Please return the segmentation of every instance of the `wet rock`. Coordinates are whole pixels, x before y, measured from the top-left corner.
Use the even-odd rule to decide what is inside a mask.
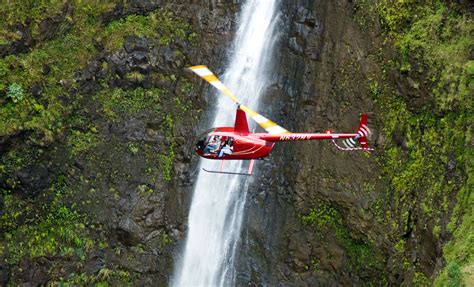
[[[12,32],[16,34],[20,39],[9,44],[0,45],[0,57],[4,57],[7,55],[11,55],[23,53],[27,51],[29,47],[35,44],[35,41],[32,36],[30,29],[26,26],[21,24],[17,24],[13,30],[12,28]]]
[[[5,286],[6,286],[9,281],[10,277],[10,270],[5,266],[1,266],[0,264],[0,285]]]
[[[97,128],[97,137],[100,143],[89,151],[87,156],[80,154],[71,158],[70,148],[67,144],[67,132],[51,148],[66,150],[63,156],[42,161],[51,161],[51,167],[31,165],[11,175],[0,174],[0,185],[2,189],[10,177],[17,182],[18,191],[30,194],[38,194],[48,189],[59,174],[66,174],[67,182],[75,191],[68,200],[78,204],[77,208],[96,219],[108,241],[105,250],[88,253],[84,263],[79,266],[77,262],[61,261],[61,256],[47,260],[62,267],[55,274],[86,273],[93,276],[102,268],[126,270],[131,273],[132,278],[141,278],[136,285],[168,285],[173,265],[173,255],[177,253],[184,238],[187,211],[191,197],[191,188],[196,176],[197,157],[191,156],[193,149],[187,138],[193,137],[198,119],[185,126],[175,123],[174,131],[176,135],[175,156],[171,181],[164,180],[158,155],[168,148],[162,118],[150,117],[149,111],[141,111],[136,115],[120,114],[120,118],[113,121],[104,117],[101,104],[95,95],[99,90],[120,88],[131,89],[138,87],[158,88],[167,91],[163,97],[178,97],[184,103],[191,100],[192,110],[200,109],[203,102],[203,91],[184,92],[175,90],[179,81],[189,80],[181,68],[190,63],[203,61],[210,64],[224,62],[226,46],[233,30],[234,14],[240,4],[222,2],[211,12],[203,5],[181,1],[166,3],[159,1],[135,0],[118,3],[108,15],[100,16],[105,23],[132,13],[143,15],[159,8],[175,11],[178,16],[189,20],[199,37],[211,39],[198,47],[186,41],[177,41],[171,45],[163,46],[157,41],[135,36],[125,37],[123,48],[111,53],[103,48],[103,43],[98,39],[93,42],[97,52],[84,68],[74,73],[74,80],[61,82],[72,98],[79,92],[78,101],[70,106],[73,113],[70,118],[81,118],[80,122],[74,122],[74,128],[84,132],[89,130],[89,125]],[[33,286],[47,284],[43,277],[46,269],[24,263],[24,268],[27,272],[12,275],[14,279],[9,279],[1,269],[0,279],[12,280],[14,286],[18,282]],[[10,137],[0,137],[0,151],[3,152],[18,144],[25,145],[24,141],[28,134],[24,132]],[[41,100],[43,85],[39,83],[29,91]],[[47,77],[55,67],[44,65],[42,73]],[[30,31],[24,30],[22,44],[37,44],[27,41]],[[130,142],[139,146],[139,152],[133,153],[128,148]],[[175,75],[177,80],[160,80],[161,75]],[[67,23],[60,23],[58,33],[67,32]],[[171,242],[163,243],[162,234],[168,235]],[[141,145],[153,146],[145,153]],[[53,23],[53,16],[44,27]],[[52,32],[44,37],[54,37]],[[45,262],[40,262],[45,266],[50,266]]]
[[[50,185],[51,181],[49,174],[50,173],[45,165],[41,164],[39,165],[35,165],[26,167],[17,172],[16,176],[19,182],[19,186],[18,189],[22,191],[22,193],[29,196],[33,196]]]
[[[132,1],[121,2],[123,1],[117,2],[113,10],[104,14],[100,16],[102,23],[106,24],[112,21],[126,16],[132,14],[145,14],[154,10],[158,8],[163,5],[162,0],[130,0]]]
[[[302,54],[304,50],[300,43],[298,43],[297,37],[292,37],[289,42],[289,46],[291,50],[298,54]]]
[[[38,99],[42,94],[42,89],[39,85],[35,85],[30,88],[30,92],[34,97]]]
[[[118,224],[116,231],[116,234],[118,238],[124,245],[129,246],[133,246],[138,244],[141,242],[141,238],[139,236],[143,232],[140,226],[135,223],[131,218],[126,217],[126,218],[121,219]]]
[[[124,44],[124,48],[126,52],[130,54],[134,52],[148,52],[150,43],[148,42],[150,41],[145,38],[134,36],[126,36],[125,39]]]
[[[125,138],[129,140],[133,140],[137,141],[142,140],[145,138],[146,134],[146,127],[145,123],[141,120],[136,118],[132,118],[121,124],[113,126],[113,132],[117,133]]]

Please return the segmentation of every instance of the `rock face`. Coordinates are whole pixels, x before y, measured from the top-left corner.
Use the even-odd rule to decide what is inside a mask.
[[[372,79],[383,72],[377,54],[383,50],[386,55],[390,55],[376,21],[366,29],[356,13],[360,3],[342,1],[282,1],[281,35],[274,83],[260,111],[291,131],[312,132],[327,128],[338,131],[353,131],[357,126],[359,114],[368,113],[371,132],[370,144],[377,150],[370,155],[362,153],[341,153],[327,143],[319,142],[280,143],[268,161],[257,166],[257,175],[248,193],[246,218],[239,253],[240,259],[237,268],[241,285],[251,282],[256,285],[289,286],[391,285],[410,284],[415,277],[433,278],[442,265],[442,246],[447,237],[436,238],[426,227],[433,221],[414,211],[421,207],[415,203],[406,209],[393,207],[394,194],[390,195],[389,184],[383,176],[380,157],[386,141],[383,137],[379,111],[368,90]],[[392,73],[387,83],[404,95],[407,89],[419,99],[426,99],[424,90],[411,90],[403,75]],[[417,110],[422,103],[408,100],[408,109]],[[446,223],[449,218],[449,212],[438,219]],[[407,270],[405,263],[416,267]],[[389,220],[383,216],[393,213]],[[449,201],[455,201],[454,195]]]
[[[185,67],[198,62],[222,68],[231,31],[235,29],[232,25],[238,6],[230,2],[226,3],[177,1],[167,5],[160,1],[126,1],[100,16],[103,26],[109,27],[131,15],[153,15],[167,21],[162,27],[159,22],[152,38],[130,33],[124,35],[121,47],[111,51],[107,43],[99,39],[94,43],[95,53],[85,67],[77,67],[73,79],[61,79],[60,84],[67,89],[68,95],[63,96],[65,103],[75,107],[61,120],[67,123],[67,129],[50,141],[46,147],[38,147],[30,138],[32,133],[24,132],[0,136],[0,151],[5,158],[0,165],[0,196],[2,241],[13,245],[11,238],[23,237],[30,245],[47,233],[53,243],[61,241],[63,234],[56,235],[54,226],[35,237],[37,230],[30,222],[36,217],[40,227],[51,223],[57,204],[59,212],[83,214],[73,222],[81,231],[76,240],[66,240],[63,247],[47,249],[43,256],[39,256],[30,249],[0,250],[0,285],[9,284],[38,285],[62,281],[82,285],[106,281],[115,285],[129,284],[155,286],[166,286],[172,273],[173,259],[177,255],[186,227],[186,219],[197,163],[193,151],[194,137],[206,128],[202,110],[210,110],[213,106],[205,102],[203,84],[185,73]],[[22,39],[7,46],[0,47],[1,56],[28,52],[39,41],[48,41],[55,37],[52,33],[30,41]],[[15,151],[29,151],[34,154],[17,168],[5,171],[5,166],[13,167],[8,158],[16,155]],[[45,83],[39,83],[30,89],[33,96],[41,98]],[[21,208],[23,204],[30,204],[34,208],[15,218],[15,208]],[[76,255],[67,255],[69,243],[76,249]],[[40,23],[45,27],[63,19],[58,16],[58,20]],[[55,191],[59,185],[70,191],[64,193]],[[43,74],[49,74],[52,67],[46,66]],[[182,34],[173,36],[177,29],[182,29]],[[82,242],[89,242],[91,246],[84,248]],[[66,9],[63,16],[70,12]]]
[[[383,235],[384,227],[377,223],[367,208],[376,196],[373,190],[365,190],[364,185],[379,186],[377,164],[374,159],[359,153],[340,153],[327,143],[319,142],[280,143],[267,165],[259,166],[260,176],[255,181],[254,188],[249,192],[246,228],[243,232],[241,259],[239,267],[241,282],[252,281],[258,284],[308,286],[361,285],[367,282],[377,282],[384,267],[383,260],[377,266],[368,260],[377,261],[388,245]],[[284,18],[281,24],[286,32],[280,43],[278,68],[269,106],[274,112],[272,117],[291,131],[315,131],[315,127],[341,131],[351,131],[356,128],[359,114],[368,111],[371,129],[377,132],[377,124],[372,116],[374,109],[372,102],[366,95],[366,87],[357,83],[363,83],[370,73],[376,72],[377,66],[368,56],[377,38],[365,31],[361,31],[351,14],[353,7],[348,1],[313,1],[309,4],[287,1],[282,4]],[[330,216],[337,218],[314,224],[305,222],[302,218],[313,210],[328,210]],[[351,74],[344,73],[348,66],[359,67]]]
[[[94,54],[85,66],[76,67],[73,78],[56,79],[67,95],[58,95],[58,104],[70,107],[55,135],[39,142],[38,131],[27,129],[0,136],[0,238],[11,250],[0,247],[0,285],[37,285],[65,281],[74,285],[89,285],[105,281],[115,285],[163,286],[169,283],[174,261],[181,251],[198,160],[193,153],[194,136],[206,129],[215,99],[208,96],[209,85],[185,73],[185,67],[203,62],[219,74],[225,65],[240,1],[151,1],[135,0],[120,2],[99,16],[101,28],[127,23],[126,17],[166,12],[164,19],[167,29],[153,31],[152,36],[135,27],[121,37],[119,48],[112,51],[100,36],[93,39]],[[388,182],[382,173],[379,148],[391,140],[404,149],[406,145],[403,134],[396,134],[390,140],[384,137],[377,105],[369,95],[371,80],[381,73],[380,50],[389,55],[376,20],[368,29],[358,15],[360,1],[284,1],[280,3],[280,39],[276,53],[274,81],[259,111],[291,131],[312,132],[325,130],[355,131],[361,113],[367,112],[372,133],[370,143],[377,150],[372,154],[339,152],[326,142],[279,143],[270,158],[258,163],[249,191],[237,263],[238,285],[273,286],[410,285],[415,277],[432,278],[442,265],[442,245],[450,237],[446,230],[449,211],[439,220],[442,231],[438,239],[432,233],[434,222],[418,215],[417,195],[411,195],[412,206],[401,208],[394,205]],[[66,3],[57,13],[39,23],[39,30],[33,35],[26,23],[11,28],[17,32],[18,40],[0,46],[0,57],[28,53],[74,28],[69,19],[77,7]],[[430,102],[424,89],[414,89],[416,80],[393,72],[389,76],[389,85],[407,98],[408,108],[414,111]],[[50,82],[34,82],[25,88],[38,103],[37,110],[49,109],[45,98]],[[461,181],[455,156],[447,159],[446,171],[453,181]],[[186,22],[193,30],[175,34],[178,22]],[[47,76],[59,68],[45,64],[40,73]],[[29,249],[17,249],[13,240],[24,240]],[[5,89],[0,88],[0,104],[6,103]],[[454,194],[447,199],[448,210],[454,203]],[[66,247],[52,244],[59,237]],[[69,226],[74,231],[54,233]],[[46,250],[33,247],[47,244]],[[73,237],[75,230],[80,230],[80,236]],[[36,225],[46,228],[37,232]]]

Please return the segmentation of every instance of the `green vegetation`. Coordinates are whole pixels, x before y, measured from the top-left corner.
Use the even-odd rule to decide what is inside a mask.
[[[0,44],[8,44],[11,42],[22,39],[19,35],[8,29],[18,23],[28,26],[27,27],[31,30],[33,37],[37,38],[40,33],[40,26],[43,21],[52,16],[58,16],[61,12],[61,10],[65,5],[64,1],[58,0],[53,0],[49,1],[9,1],[8,4],[1,5],[0,10],[0,15],[2,18],[0,25]]]
[[[301,216],[302,222],[306,225],[312,225],[316,226],[316,228],[320,229],[324,227],[329,224],[334,224],[336,221],[339,214],[336,209],[326,204],[322,204],[315,208],[310,209],[310,212],[306,215]]]
[[[89,218],[82,214],[74,207],[68,207],[63,203],[63,199],[71,195],[71,191],[64,182],[64,178],[59,177],[57,182],[44,194],[34,202],[21,200],[19,197],[4,190],[2,192],[8,212],[3,214],[0,220],[1,239],[0,250],[0,257],[4,263],[14,266],[13,274],[22,272],[19,262],[26,259],[33,260],[41,258],[52,258],[56,257],[76,261],[79,266],[85,259],[85,255],[96,247],[92,237]]]
[[[97,146],[98,140],[93,128],[93,131],[82,132],[77,130],[73,130],[67,140],[68,145],[71,149],[72,156],[76,156],[85,152],[92,149]]]
[[[350,268],[359,272],[362,276],[366,270],[371,270],[381,268],[381,258],[372,245],[364,241],[354,238],[346,226],[342,217],[339,211],[329,204],[321,202],[311,209],[309,213],[300,217],[304,225],[311,226],[315,228],[324,234],[329,230],[334,233],[338,242],[344,249],[349,260],[349,264]]]
[[[13,83],[8,87],[7,95],[6,93],[8,99],[9,98],[15,103],[22,101],[24,97],[23,96],[23,91],[22,87],[19,84]]]
[[[38,132],[40,142],[51,142],[54,135],[62,133],[64,126],[62,119],[70,113],[73,105],[64,103],[65,99],[75,87],[74,72],[85,66],[87,62],[93,58],[96,53],[94,42],[101,42],[108,51],[115,51],[122,48],[124,36],[129,35],[134,35],[152,38],[161,44],[168,44],[178,41],[192,41],[195,37],[188,23],[176,18],[172,12],[160,10],[145,16],[139,15],[133,15],[113,21],[104,26],[99,17],[102,13],[112,10],[116,5],[112,2],[81,1],[77,0],[69,3],[76,11],[72,14],[64,15],[63,24],[71,27],[55,39],[40,44],[32,48],[27,54],[10,55],[0,59],[0,95],[5,88],[10,87],[7,96],[15,102],[23,101],[19,104],[8,103],[0,107],[0,136],[6,136],[15,134],[23,130],[32,130]],[[22,1],[14,1],[9,5],[3,5],[0,9],[0,15],[5,15],[7,21],[0,24],[0,36],[3,42],[15,41],[15,37],[9,26],[16,21],[29,24],[34,32],[44,20],[53,15],[61,13],[64,1],[33,1],[26,6]],[[33,87],[41,91],[40,95],[34,97],[29,93],[24,93]],[[71,97],[68,101],[75,102],[79,97]]]
[[[90,285],[102,287],[113,286],[119,285],[122,286],[131,286],[133,282],[133,278],[129,271],[118,269],[111,269],[107,267],[102,267],[97,273],[93,275],[89,275],[85,273],[78,273],[80,274],[73,273],[68,276],[64,278],[60,278],[56,282],[52,281],[50,286],[79,286]]]
[[[178,97],[170,97],[166,91],[154,88],[150,89],[139,88],[131,90],[125,90],[117,88],[111,92],[104,90],[96,96],[102,104],[102,113],[111,120],[116,121],[134,115],[149,113],[154,116],[155,121],[164,115],[164,118],[160,124],[160,131],[165,137],[165,147],[161,149],[158,154],[158,165],[165,180],[170,181],[172,178],[173,167],[175,160],[175,154],[176,142],[174,134],[174,127],[176,123],[182,124],[185,120],[183,114],[189,111],[190,102],[183,103]],[[139,148],[134,144],[129,144],[128,149],[134,154],[139,153]],[[186,82],[185,87],[190,84]]]
[[[9,273],[11,286],[21,284],[26,275],[25,266],[41,266],[42,271],[47,272],[48,286],[116,286],[133,285],[137,277],[133,272],[109,262],[107,250],[119,255],[123,247],[117,242],[109,244],[103,227],[94,216],[96,206],[103,206],[103,199],[118,200],[123,194],[118,186],[134,179],[129,166],[123,165],[124,158],[144,164],[144,175],[135,192],[144,197],[150,197],[160,186],[156,179],[161,176],[164,181],[171,181],[178,146],[174,125],[181,125],[187,118],[196,116],[196,112],[190,109],[192,103],[181,96],[194,90],[191,82],[161,66],[147,73],[129,69],[123,77],[113,73],[108,60],[98,61],[98,57],[120,54],[127,36],[146,37],[150,48],[167,45],[176,59],[182,63],[186,56],[176,47],[182,47],[184,42],[194,42],[196,35],[187,21],[177,17],[174,12],[161,7],[145,15],[131,14],[109,22],[102,16],[116,8],[115,1],[99,1],[85,0],[59,1],[52,0],[26,1],[13,0],[7,5],[0,5],[0,15],[5,21],[0,22],[0,44],[14,50],[16,41],[26,45],[26,49],[15,51],[0,58],[0,142],[7,142],[0,158],[0,213],[0,260]],[[153,143],[115,137],[108,128],[136,118],[146,124],[146,134]],[[97,62],[102,76],[86,80],[97,85],[90,91],[85,92],[80,72]],[[36,168],[41,176],[47,173],[45,181],[58,177],[57,183],[48,188],[30,191],[27,181],[36,176]],[[102,266],[97,270],[92,271],[85,267],[94,256],[99,256]],[[157,241],[161,250],[173,242],[165,231]],[[133,88],[116,88],[116,79],[130,82]],[[31,42],[23,38],[22,34],[31,36]],[[145,249],[141,246],[135,249],[141,252]],[[65,178],[59,174],[67,174],[67,185]],[[42,266],[45,259],[50,265]]]
[[[161,236],[159,244],[161,249],[162,248],[163,248],[172,243],[172,241],[169,236],[164,230]]]
[[[20,104],[8,104],[0,106],[0,136],[15,134],[22,130],[34,130],[44,137],[41,142],[51,142],[53,135],[62,131],[62,124],[61,117],[70,112],[69,106],[64,104],[61,98],[67,94],[69,86],[73,84],[73,73],[87,63],[94,55],[95,48],[92,43],[95,33],[100,30],[99,14],[112,8],[112,4],[96,4],[92,6],[93,1],[86,1],[79,6],[77,2],[71,3],[77,11],[72,15],[67,15],[64,20],[65,25],[75,25],[68,33],[51,41],[45,42],[38,45],[25,54],[9,55],[4,58],[0,59],[0,73],[4,75],[0,79],[0,87],[8,87],[14,84],[21,86],[25,92],[34,86],[41,90],[41,97],[33,97],[28,93],[24,94],[25,100]],[[38,28],[44,19],[61,12],[64,1],[30,1],[27,6],[23,1],[14,1],[8,5],[3,5],[0,9],[0,15],[4,15],[7,20],[0,27],[0,35],[8,35],[2,40],[7,42],[15,39],[8,38],[13,34],[8,28],[15,22],[28,23],[34,35],[40,32]]]
[[[442,1],[432,1],[433,3],[422,5],[415,5],[416,1],[381,1],[378,8],[383,26],[393,39],[402,60],[398,63],[402,72],[412,72],[424,73],[431,86],[432,97],[436,102],[436,107],[441,111],[451,110],[457,107],[461,108],[469,99],[469,84],[472,80],[474,60],[467,60],[472,47],[472,39],[474,28],[471,18],[467,15],[462,15],[450,9]],[[421,61],[424,65],[414,65],[417,61]]]
[[[474,26],[470,15],[462,13],[462,8],[440,1],[395,1],[381,0],[374,3],[359,1],[365,12],[372,11],[381,24],[387,38],[396,48],[396,57],[382,60],[384,74],[374,76],[367,89],[380,110],[384,136],[389,140],[379,158],[384,177],[391,184],[385,198],[390,198],[385,212],[377,212],[380,221],[391,227],[396,250],[404,254],[405,241],[400,241],[400,235],[410,232],[410,228],[426,228],[437,238],[450,232],[455,235],[443,251],[448,264],[435,283],[440,286],[459,286],[463,284],[472,285],[474,281],[464,281],[463,267],[473,266],[473,236],[474,228],[472,211],[473,167],[474,155],[471,143],[474,118],[473,101],[474,74],[473,61],[468,58],[472,50]],[[391,67],[401,79],[405,79],[411,94],[416,94],[417,99],[411,95],[398,93],[386,84]],[[413,284],[429,285],[421,273],[415,272]],[[422,227],[413,225],[413,218],[426,224]],[[452,218],[449,226],[442,225],[443,218]],[[381,209],[374,205],[374,210]]]
[[[132,90],[125,90],[118,88],[111,91],[109,90],[103,90],[98,96],[102,104],[102,110],[105,116],[109,117],[111,119],[118,119],[120,114],[122,118],[125,116],[134,115],[148,111],[153,111],[160,112],[162,102],[165,95],[165,91],[154,88],[155,89],[147,89],[139,88]]]
[[[189,24],[182,21],[176,21],[172,12],[168,11],[160,13],[153,12],[146,16],[136,15],[131,15],[127,17],[113,21],[106,27],[99,37],[104,38],[104,43],[106,48],[113,51],[123,46],[123,35],[133,35],[155,39],[162,45],[168,45],[173,42],[186,40],[189,41],[193,41],[197,34],[192,33]]]
[[[25,255],[32,259],[42,257],[58,256],[58,255],[67,257],[74,256],[81,261],[85,259],[84,254],[93,247],[93,240],[84,237],[85,228],[84,224],[81,224],[81,219],[77,212],[73,212],[63,205],[50,211],[44,219],[34,225],[24,225],[16,230],[12,233],[7,233],[4,235],[6,240],[9,244],[3,246],[1,256],[7,254],[6,263],[16,265]]]

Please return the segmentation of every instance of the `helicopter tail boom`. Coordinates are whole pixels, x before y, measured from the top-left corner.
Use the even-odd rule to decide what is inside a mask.
[[[258,138],[272,142],[283,141],[290,141],[313,140],[322,140],[327,139],[331,140],[338,149],[346,151],[361,150],[366,151],[370,151],[374,149],[369,148],[368,143],[367,137],[370,132],[370,130],[367,125],[367,115],[363,114],[356,133],[334,133],[329,130],[323,133],[288,133],[279,135],[263,134],[258,134]],[[336,140],[342,140],[344,147],[337,144]]]

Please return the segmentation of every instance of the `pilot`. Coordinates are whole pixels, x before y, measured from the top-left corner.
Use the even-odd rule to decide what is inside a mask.
[[[204,151],[205,154],[214,153],[216,153],[216,148],[217,150],[220,145],[220,136],[212,136],[207,145]]]

